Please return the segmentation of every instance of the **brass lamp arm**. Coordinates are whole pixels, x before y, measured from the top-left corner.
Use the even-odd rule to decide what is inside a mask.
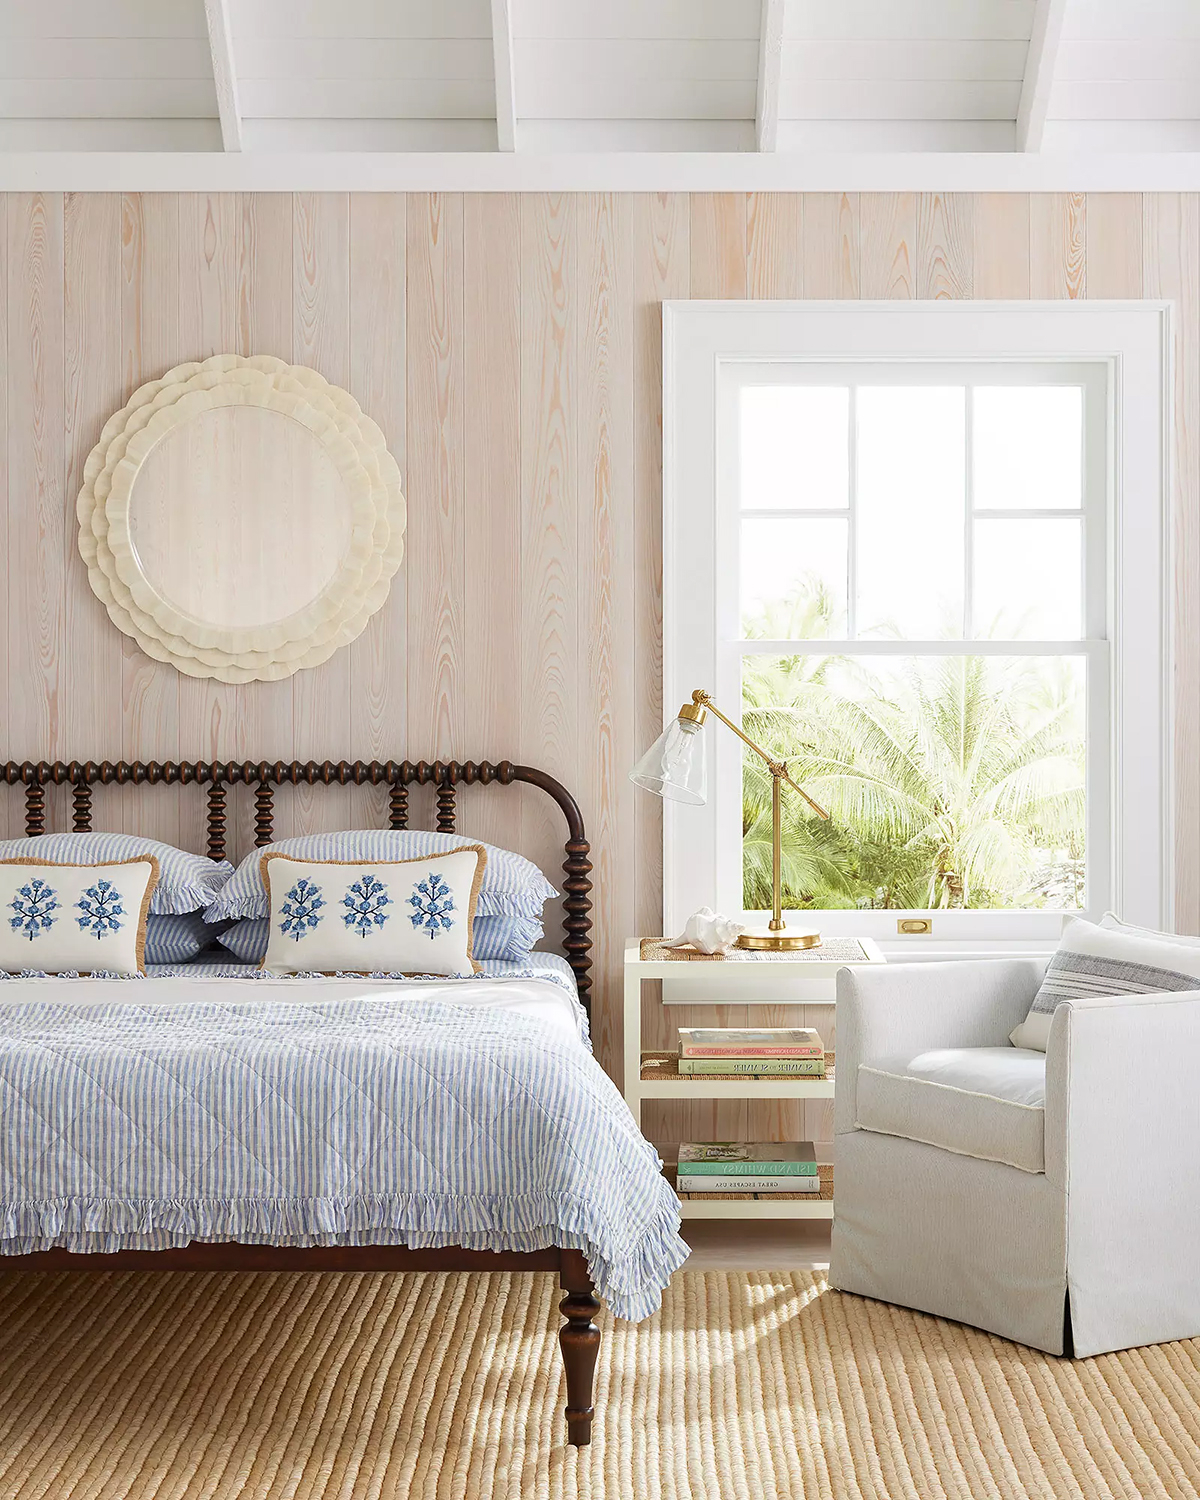
[[[772,775],[786,781],[822,819],[829,820],[830,815],[800,786],[791,778],[785,762],[777,761],[744,733],[742,729],[717,707],[708,693],[701,689],[695,689],[692,695],[692,702],[696,707],[710,711],[766,763]]]

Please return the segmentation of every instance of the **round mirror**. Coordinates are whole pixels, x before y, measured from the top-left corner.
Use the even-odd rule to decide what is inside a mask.
[[[274,360],[223,356],[179,368],[140,390],[109,423],[88,460],[79,504],[80,544],[92,585],[115,623],[151,654],[193,675],[236,681],[276,678],[323,660],[358,634],[383,601],[402,554],[404,511],[398,472],[379,431],[349,396],[311,370]]]
[[[265,626],[312,604],[338,573],[351,537],[351,510],[346,485],[324,446],[304,424],[265,408],[225,407],[206,410],[190,421],[173,427],[154,445],[140,467],[130,493],[129,527],[134,563],[151,587],[184,614],[209,626]]]

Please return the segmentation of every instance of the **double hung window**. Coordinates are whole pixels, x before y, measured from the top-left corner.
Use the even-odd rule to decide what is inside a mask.
[[[703,685],[832,813],[824,824],[793,795],[784,806],[784,909],[820,912],[820,927],[894,936],[906,915],[936,915],[935,938],[980,941],[1053,937],[1067,913],[1098,915],[1142,886],[1141,916],[1160,920],[1169,905],[1166,654],[1164,601],[1162,309],[1122,307],[1108,323],[1030,308],[786,307],[767,325],[756,308],[678,304],[667,313],[666,571],[666,710]],[[705,899],[754,919],[771,904],[771,779],[760,761],[711,729],[712,789],[706,810],[667,812],[667,927]],[[1131,820],[1154,817],[1157,836],[1126,838]],[[1133,376],[1148,383],[1136,398],[1127,385]]]

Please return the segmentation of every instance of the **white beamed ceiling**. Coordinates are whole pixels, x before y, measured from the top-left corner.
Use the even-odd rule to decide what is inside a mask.
[[[239,138],[246,153],[496,152],[497,57],[512,58],[500,94],[513,102],[516,153],[755,152],[763,0],[507,0],[512,49],[493,47],[492,0],[210,0],[210,10],[227,18],[239,130],[222,132],[205,0],[0,0],[0,152],[218,152]],[[1050,81],[1036,147],[1042,154],[1200,152],[1200,0],[1068,0],[1040,61],[1031,42],[1040,6],[1052,11],[1062,0],[783,0],[781,53],[772,85],[777,153],[1013,153],[1023,89],[1037,66]]]

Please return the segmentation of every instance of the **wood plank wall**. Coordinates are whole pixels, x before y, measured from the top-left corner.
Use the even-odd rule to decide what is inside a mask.
[[[8,435],[0,475],[0,757],[511,756],[546,768],[576,790],[595,846],[597,939],[596,1036],[603,1061],[619,1067],[621,941],[658,927],[661,871],[659,804],[627,785],[625,771],[660,727],[660,301],[667,297],[1171,297],[1179,303],[1175,471],[1178,907],[1181,929],[1200,932],[1200,449],[1200,197],[1193,195],[145,195],[0,196],[0,424]],[[351,390],[383,428],[404,472],[409,511],[406,564],[384,609],[361,639],[324,666],[283,683],[229,687],[184,678],[144,657],[112,628],[90,592],[76,551],[74,506],[84,459],[106,418],[138,384],[178,362],[232,350],[309,363]],[[475,790],[463,810],[470,831],[526,849],[552,869],[562,830],[535,793]],[[199,804],[163,790],[138,800],[110,792],[105,821],[186,842],[200,838]],[[364,789],[282,799],[281,832],[372,821],[383,815],[379,795]],[[691,1120],[648,1121],[653,1134],[797,1129],[785,1108],[751,1120],[743,1106],[697,1107]],[[20,831],[20,809],[11,797],[0,810],[0,830]],[[251,841],[246,798],[237,807],[240,848]],[[828,1134],[826,1113],[810,1111],[808,1131]]]

